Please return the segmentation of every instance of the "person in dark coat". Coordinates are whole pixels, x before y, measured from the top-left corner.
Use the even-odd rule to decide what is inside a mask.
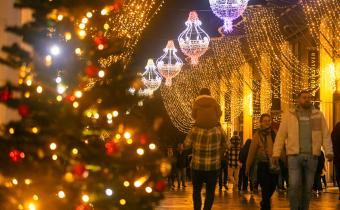
[[[322,192],[322,186],[321,179],[321,175],[325,166],[325,157],[323,152],[320,153],[322,154],[318,157],[318,161],[316,173],[314,179],[314,181],[313,190],[317,192],[315,193],[319,193]]]
[[[176,156],[176,166],[178,186],[177,186],[179,189],[182,182],[182,187],[185,188],[186,186],[186,174],[187,156],[184,150],[183,144],[179,144],[178,146],[178,150]]]
[[[239,175],[238,188],[239,191],[247,191],[248,185],[248,176],[246,176],[245,171],[246,167],[246,163],[250,146],[251,142],[251,139],[247,139],[246,143],[245,143],[240,152],[239,157],[239,161],[242,165],[240,169]],[[253,191],[252,186],[253,186],[251,182],[250,185],[251,191]]]
[[[226,152],[228,151],[224,152],[223,157],[221,159],[221,166],[219,174],[219,189],[221,192],[223,187],[226,189],[224,190],[228,190],[227,184],[228,178],[228,152]]]
[[[336,178],[339,189],[340,192],[340,122],[338,122],[335,126],[331,134],[332,141],[334,154],[334,162],[336,173]],[[340,201],[340,197],[339,195],[339,199]]]

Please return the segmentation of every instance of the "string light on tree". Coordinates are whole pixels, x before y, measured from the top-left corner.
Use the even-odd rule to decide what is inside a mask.
[[[191,58],[191,64],[197,64],[198,62],[199,57],[201,57],[207,50],[209,46],[210,38],[208,34],[201,28],[202,22],[199,20],[198,15],[196,11],[191,11],[189,14],[188,20],[184,24],[188,27],[179,35],[178,39],[179,45],[181,49],[184,54]]]
[[[242,15],[246,8],[249,0],[209,0],[210,6],[214,14],[218,17],[224,21],[223,30],[226,32],[231,32],[232,30],[232,21],[236,19]]]
[[[172,83],[172,79],[178,75],[181,70],[183,63],[181,59],[176,55],[177,50],[175,47],[174,43],[171,39],[167,44],[163,51],[164,51],[164,54],[159,58],[158,58],[156,62],[159,73],[163,76],[166,80],[165,84],[170,87]]]

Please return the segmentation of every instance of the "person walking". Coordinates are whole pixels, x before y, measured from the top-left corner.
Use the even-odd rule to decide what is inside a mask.
[[[278,181],[278,176],[279,170],[273,167],[271,160],[273,152],[273,146],[275,137],[275,133],[271,126],[271,118],[269,114],[262,114],[260,118],[260,128],[255,134],[251,142],[249,152],[246,163],[246,175],[249,175],[250,169],[256,156],[258,163],[258,180],[261,187],[262,200],[260,206],[261,204],[261,210],[271,210],[271,197],[275,191]]]
[[[221,162],[221,166],[218,180],[219,182],[219,190],[222,191],[223,186],[227,192],[228,188],[227,186],[228,176],[228,167],[227,163],[228,159],[228,153],[229,152],[225,151],[222,157]]]
[[[179,144],[178,146],[178,150],[176,156],[177,181],[178,185],[177,186],[179,189],[182,182],[182,187],[185,188],[186,186],[186,165],[187,159],[186,155],[184,151],[184,147],[183,144]]]
[[[235,131],[234,130],[233,135],[230,140],[230,145],[228,161],[229,161],[228,166],[228,178],[230,182],[228,183],[233,183],[233,191],[235,191],[239,188],[237,187],[238,183],[239,173],[241,163],[239,161],[238,162],[240,150],[241,152],[242,143],[237,131]]]
[[[279,128],[274,145],[273,152],[273,159],[275,164],[278,164],[282,149],[286,145],[286,153],[288,157],[289,187],[288,191],[290,206],[290,210],[308,210],[310,201],[312,188],[314,180],[314,176],[317,168],[318,157],[321,153],[321,146],[324,149],[326,158],[330,162],[333,158],[333,151],[329,133],[325,118],[322,112],[314,108],[311,102],[311,94],[307,91],[301,91],[298,96],[298,104],[296,108],[285,113],[282,118],[282,121]]]
[[[251,139],[247,139],[246,143],[245,143],[240,152],[239,157],[239,162],[242,164],[239,173],[238,190],[241,191],[247,191],[248,185],[248,179],[249,173],[247,176],[246,173],[246,163],[250,147],[251,141]],[[251,178],[250,180],[250,191],[253,191],[252,187],[253,185]]]
[[[227,140],[225,132],[219,124],[219,120],[221,115],[221,110],[216,100],[210,96],[210,90],[204,87],[200,92],[200,96],[196,98],[193,108],[193,112],[192,115],[195,121],[195,124],[188,134],[184,142],[184,147],[187,149],[192,148],[192,159],[191,163],[192,171],[193,195],[194,210],[201,210],[202,203],[201,192],[204,181],[206,184],[206,196],[203,210],[210,210],[213,205],[218,174],[221,166],[221,158],[227,147],[226,139]]]
[[[340,122],[338,122],[333,129],[332,134],[331,132],[331,137],[333,145],[334,153],[334,162],[336,174],[336,179],[339,189],[339,193],[340,191]],[[339,195],[339,199],[340,201],[340,197]]]
[[[169,191],[170,189],[174,189],[175,185],[174,184],[174,180],[176,175],[175,164],[175,160],[174,156],[173,149],[172,147],[168,147],[167,150],[167,156],[168,158],[171,162],[171,170],[167,178],[168,178],[168,187]]]

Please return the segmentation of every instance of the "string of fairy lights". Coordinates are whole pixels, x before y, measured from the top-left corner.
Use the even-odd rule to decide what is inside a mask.
[[[307,23],[308,23],[308,27],[315,41],[318,42],[322,47],[323,43],[319,42],[320,36],[329,37],[334,37],[334,43],[333,40],[329,40],[328,44],[335,50],[338,50],[335,43],[340,41],[340,15],[338,10],[333,8],[340,8],[340,2],[336,0],[312,0],[310,1],[304,0],[300,2],[306,15]],[[320,27],[323,25],[332,29],[327,32],[327,34],[321,34]],[[325,33],[324,30],[322,33]]]
[[[250,101],[253,109],[252,114],[256,128],[258,125],[258,121],[260,114],[271,110],[272,102],[273,97],[281,101],[282,106],[288,107],[295,102],[295,96],[301,89],[309,90],[316,94],[319,88],[319,74],[311,74],[312,70],[308,65],[300,61],[298,57],[294,54],[292,46],[286,41],[282,32],[279,26],[279,21],[275,11],[276,7],[248,6],[247,10],[243,13],[243,20],[241,24],[246,34],[237,36],[224,36],[220,38],[212,38],[208,52],[200,61],[198,65],[194,67],[184,65],[181,73],[175,78],[172,86],[166,88],[161,85],[161,92],[166,109],[174,125],[180,130],[186,132],[192,124],[193,120],[190,115],[192,103],[200,87],[205,87],[204,84],[208,84],[215,97],[219,100],[221,95],[229,99],[225,101],[224,106],[231,110],[226,110],[226,114],[230,115],[226,119],[234,119],[239,116],[243,112],[244,103],[248,103],[244,97],[243,89],[238,87],[243,87],[244,84],[253,91],[253,96]],[[325,6],[322,7],[332,10],[327,13],[327,17],[335,23],[338,21],[335,9],[338,3],[334,2],[326,4],[322,1]],[[253,70],[253,78],[251,82],[247,81],[243,74],[243,65],[249,62]],[[194,73],[187,69],[195,69]],[[210,74],[215,74],[215,77],[211,77]],[[335,32],[339,29],[337,29],[329,31]],[[244,52],[245,47],[249,52]],[[316,25],[320,25],[320,20],[318,24],[314,23]],[[315,31],[321,31],[316,28]],[[190,72],[195,75],[190,75]],[[198,76],[203,73],[201,77]]]

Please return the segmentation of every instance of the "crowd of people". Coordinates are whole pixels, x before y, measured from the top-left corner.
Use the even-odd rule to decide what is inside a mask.
[[[174,189],[176,179],[178,188],[187,186],[186,181],[191,179],[193,187],[194,210],[202,210],[201,190],[204,182],[206,187],[206,195],[203,209],[208,210],[212,208],[214,200],[215,190],[217,183],[220,191],[224,190],[257,193],[260,188],[262,199],[260,205],[262,210],[271,210],[271,198],[275,190],[281,191],[288,189],[289,204],[291,210],[308,210],[312,191],[319,193],[323,191],[322,182],[327,189],[327,183],[326,179],[327,167],[326,161],[334,161],[337,183],[340,187],[340,121],[335,127],[330,135],[323,113],[319,110],[314,108],[311,102],[311,94],[303,90],[298,96],[298,104],[296,108],[284,113],[278,131],[272,128],[271,116],[265,112],[260,118],[260,126],[254,133],[252,139],[247,139],[244,143],[235,130],[229,140],[219,122],[221,111],[217,102],[210,94],[209,89],[203,88],[194,103],[192,114],[195,124],[188,134],[184,142],[178,145],[176,149],[168,147],[168,156],[172,161],[172,170],[168,178],[169,189]]]

